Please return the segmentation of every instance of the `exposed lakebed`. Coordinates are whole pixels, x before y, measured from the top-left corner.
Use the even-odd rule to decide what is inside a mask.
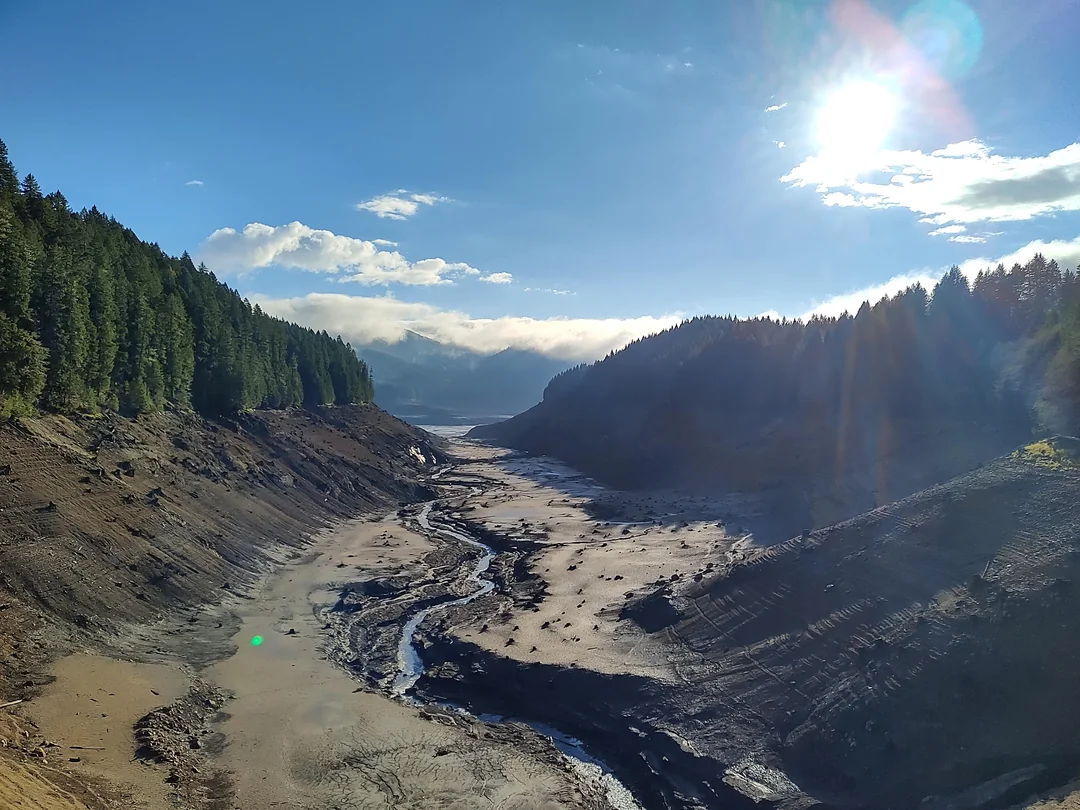
[[[465,596],[431,605],[420,610],[405,623],[398,647],[398,671],[391,685],[391,693],[398,697],[408,697],[408,693],[424,673],[425,667],[422,655],[417,648],[415,636],[418,628],[432,613],[466,605],[491,593],[496,587],[494,581],[483,577],[498,552],[465,532],[444,526],[432,524],[430,517],[433,503],[424,504],[416,521],[429,538],[436,536],[476,549],[480,554],[467,579],[476,585],[476,590]],[[581,741],[554,728],[536,722],[526,722],[530,728],[552,741],[553,745],[567,758],[572,768],[584,779],[595,783],[601,790],[614,810],[642,810],[633,795],[617,778],[605,763],[589,754]],[[480,715],[479,720],[502,724],[511,718],[493,715]],[[462,707],[445,704],[454,711],[465,712]],[[473,488],[474,494],[483,492],[478,488]]]
[[[414,556],[410,567],[346,583],[325,616],[336,640],[334,657],[366,681],[373,690],[426,709],[444,710],[520,738],[538,737],[560,754],[598,806],[628,810],[653,807],[738,806],[751,801],[725,783],[722,765],[694,753],[692,743],[631,714],[636,699],[676,678],[659,642],[626,617],[630,602],[656,594],[658,582],[700,579],[709,562],[735,543],[715,518],[719,505],[690,498],[675,502],[612,492],[552,460],[509,457],[500,451],[465,444],[454,448],[465,457],[432,479],[442,497],[420,506],[403,509],[386,521],[427,539],[427,548]],[[686,772],[697,785],[684,786]]]

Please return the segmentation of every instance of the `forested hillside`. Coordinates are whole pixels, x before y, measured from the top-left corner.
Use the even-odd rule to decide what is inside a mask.
[[[0,415],[42,407],[57,411],[114,409],[134,413],[159,411],[168,406],[218,414],[260,407],[313,406],[371,401],[373,393],[368,369],[345,342],[268,316],[249,304],[202,266],[196,268],[188,255],[173,259],[95,208],[73,213],[61,192],[44,195],[32,174],[20,182],[4,145],[0,141]]]
[[[921,285],[839,318],[815,317],[806,322],[700,317],[660,334],[642,339],[590,366],[573,369],[551,381],[541,405],[507,422],[479,429],[475,433],[522,449],[554,455],[610,482],[631,487],[678,485],[775,494],[788,510],[817,525],[853,514],[970,469],[1030,436],[1033,429],[1070,433],[1080,431],[1080,296],[1076,274],[1039,255],[1026,265],[982,272],[971,286],[956,267],[945,275],[930,295]]]

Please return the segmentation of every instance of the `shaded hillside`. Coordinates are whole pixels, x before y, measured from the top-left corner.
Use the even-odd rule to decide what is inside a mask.
[[[378,384],[376,400],[380,406],[399,416],[426,423],[488,421],[524,411],[540,401],[544,388],[552,377],[568,368],[571,363],[530,351],[511,349],[488,355],[440,343],[409,331],[403,340],[395,344],[375,343],[358,349]]]
[[[1008,772],[1039,766],[1019,793],[1070,781],[1080,764],[1074,720],[1080,710],[1073,674],[1080,662],[1075,620],[1080,603],[1074,584],[1080,574],[1080,476],[1070,460],[1062,469],[1052,451],[996,461],[982,469],[834,527],[750,556],[687,592],[666,635],[686,659],[679,667],[693,696],[666,704],[665,720],[677,728],[695,728],[694,741],[728,763],[750,752],[783,770],[808,793],[831,804],[855,807],[916,807],[925,797],[953,795]],[[738,695],[738,700],[717,705],[719,695]]]
[[[955,267],[937,286],[931,298],[919,285],[841,319],[814,317],[807,322],[703,317],[635,343],[601,361],[552,380],[541,404],[509,421],[478,429],[471,435],[528,451],[553,455],[604,481],[631,488],[673,486],[773,494],[794,527],[828,524],[961,473],[1013,447],[1044,422],[1061,430],[1073,431],[1080,349],[1080,308],[1074,274],[1039,256],[1027,265],[980,274],[972,288]]]
[[[175,413],[144,416],[138,419],[51,416],[0,423],[0,692],[10,697],[41,683],[44,662],[78,638],[108,646],[121,643],[129,623],[145,623],[238,593],[287,549],[302,549],[310,532],[332,520],[425,497],[428,491],[418,483],[419,475],[443,458],[428,436],[369,405],[311,411],[267,411],[219,421]],[[183,625],[171,637],[212,632],[199,625]]]

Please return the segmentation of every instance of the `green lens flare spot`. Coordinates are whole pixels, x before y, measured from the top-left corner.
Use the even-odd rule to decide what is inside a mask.
[[[255,647],[260,646],[263,642],[263,636],[257,635],[252,637],[251,641],[251,645]]]

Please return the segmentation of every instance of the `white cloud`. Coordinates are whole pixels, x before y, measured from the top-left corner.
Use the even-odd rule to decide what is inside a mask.
[[[959,266],[968,278],[974,278],[979,271],[1002,264],[1009,270],[1014,264],[1026,264],[1039,252],[1048,260],[1056,260],[1063,269],[1075,269],[1080,263],[1080,237],[1070,240],[1054,240],[1047,242],[1040,240],[1033,241],[1012,252],[996,258],[975,258],[964,262]]]
[[[371,240],[374,245],[382,247],[397,247],[399,242],[383,239],[375,239]]]
[[[823,201],[825,205],[835,207],[851,207],[860,205],[853,195],[841,192],[833,192],[823,196]]]
[[[832,296],[813,306],[799,317],[806,319],[816,314],[828,316],[838,316],[847,311],[854,315],[865,300],[872,305],[887,296],[893,296],[916,283],[921,283],[930,293],[948,268],[943,268],[936,271],[922,270],[896,276],[884,282],[872,285],[847,293]],[[960,269],[969,280],[974,280],[980,271],[995,268],[999,263],[1009,269],[1015,264],[1026,264],[1039,252],[1048,260],[1056,260],[1062,268],[1076,268],[1080,263],[1080,237],[1071,240],[1033,241],[1010,253],[994,258],[978,258],[967,260],[959,265]],[[952,237],[958,240],[963,237]]]
[[[481,276],[478,280],[494,284],[510,284],[513,280],[513,275],[508,272],[499,272]]]
[[[941,227],[929,232],[930,236],[953,234],[958,234],[966,232],[966,226],[957,224],[958,225],[952,225]]]
[[[966,226],[958,224],[954,224],[938,228],[929,232],[929,236],[949,235],[948,242],[964,244],[981,244],[987,242],[989,238],[1000,235],[1001,232],[982,232],[975,234],[968,234]]]
[[[404,220],[416,213],[421,205],[430,206],[440,203],[452,202],[450,198],[429,193],[412,193],[402,188],[394,192],[376,197],[356,204],[356,210],[372,212],[381,218],[388,218],[398,220]]]
[[[921,222],[937,225],[1028,220],[1062,211],[1080,211],[1080,142],[1038,157],[999,156],[977,139],[952,144],[929,154],[919,151],[881,151],[855,166],[842,155],[819,154],[808,158],[780,180],[795,187],[813,186],[827,204],[856,205],[869,208],[906,208],[922,216]]]
[[[775,112],[782,110],[788,106],[787,102],[779,104],[770,106],[765,108],[764,112],[768,113]]]
[[[835,295],[816,303],[799,317],[807,319],[815,315],[830,317],[837,317],[846,312],[854,315],[865,301],[873,305],[884,297],[891,297],[916,283],[920,283],[931,292],[943,273],[933,274],[929,269],[896,276],[884,282],[872,285],[846,293]]]
[[[553,294],[559,296],[576,296],[576,292],[567,289],[549,288],[543,288],[527,287],[523,290],[528,293],[532,292]]]
[[[339,235],[329,231],[312,229],[298,221],[282,226],[270,226],[253,222],[240,231],[230,228],[222,228],[210,235],[200,246],[199,258],[216,271],[241,273],[274,265],[286,268],[321,273],[335,273],[337,281],[373,284],[435,285],[452,283],[454,276],[479,276],[480,270],[460,262],[448,262],[438,257],[411,262],[396,251],[380,250],[375,242]]]
[[[555,318],[540,319],[524,317],[474,318],[463,312],[441,309],[430,304],[404,302],[391,297],[372,297],[314,293],[298,298],[274,299],[261,295],[249,295],[251,303],[257,303],[268,313],[343,337],[357,345],[377,340],[398,342],[408,329],[441,341],[483,352],[493,353],[510,347],[531,350],[570,360],[593,360],[638,338],[674,326],[683,319],[678,313],[656,317],[587,319]]]
[[[186,186],[198,186],[200,187],[205,185],[204,181],[195,179],[197,180],[190,180],[185,183]]]

